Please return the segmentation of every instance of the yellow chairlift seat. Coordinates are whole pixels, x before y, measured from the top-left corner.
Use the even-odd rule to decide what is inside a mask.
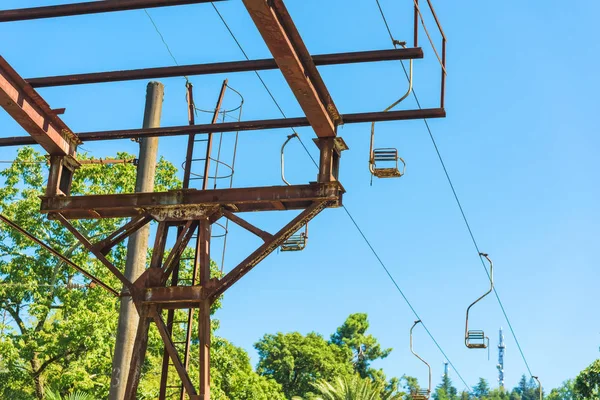
[[[419,389],[411,391],[411,396],[412,400],[428,400],[430,397],[430,391],[427,389]]]
[[[466,337],[466,346],[469,348],[479,349],[483,348],[484,349],[488,347],[489,343],[489,338],[485,336],[484,331],[478,330],[468,330]]]
[[[369,168],[371,175],[380,178],[398,178],[404,175],[406,168],[406,164],[402,158],[398,156],[398,150],[395,148],[375,148],[375,123],[374,120],[371,124],[370,152],[369,159]],[[391,110],[411,95],[413,84],[413,60],[411,59],[409,63],[409,83],[408,88],[404,95],[389,106],[382,111],[387,112]],[[406,49],[406,42],[396,42],[394,43],[402,46]],[[400,171],[399,161],[404,165]]]
[[[371,171],[373,175],[379,178],[398,178],[404,175],[406,167],[404,160],[398,156],[398,150],[395,148],[380,148],[373,150],[371,162],[372,167]],[[399,168],[399,161],[404,165],[401,172]]]
[[[490,286],[489,290],[472,303],[467,309],[466,313],[465,334],[465,344],[467,348],[474,349],[484,349],[488,348],[488,359],[489,357],[489,339],[482,330],[469,330],[469,313],[471,308],[477,303],[492,292],[494,287],[493,274],[493,263],[488,254],[484,253],[480,253],[479,255],[486,258],[490,264],[489,278],[490,282]]]
[[[300,251],[306,248],[308,238],[306,232],[301,232],[303,233],[293,235],[289,238],[281,245],[280,250],[283,251]]]

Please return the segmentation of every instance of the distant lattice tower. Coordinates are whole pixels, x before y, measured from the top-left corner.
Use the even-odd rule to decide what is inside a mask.
[[[498,356],[498,362],[497,366],[498,372],[498,379],[499,387],[503,389],[504,387],[504,360],[505,348],[503,332],[502,328],[500,328],[499,333]]]
[[[447,362],[445,362],[444,365],[444,376],[446,376],[447,378],[448,374],[448,367],[449,363]]]

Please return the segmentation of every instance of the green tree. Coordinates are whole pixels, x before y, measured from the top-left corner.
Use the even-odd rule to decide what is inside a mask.
[[[460,395],[459,399],[462,400],[470,400],[470,394],[466,391],[463,390]]]
[[[225,339],[218,337],[213,337],[211,345],[211,388],[217,388],[219,395],[212,389],[211,398],[217,400],[284,400],[286,399],[279,384],[273,379],[257,374],[253,369],[250,363],[250,357],[244,349],[235,346]]]
[[[59,394],[47,388],[46,387],[45,392],[46,400],[95,400],[94,396],[81,392],[75,392],[71,394],[66,396],[62,396]]]
[[[472,392],[474,396],[481,399],[488,396],[490,392],[489,384],[488,383],[484,378],[480,378],[478,383],[477,385],[473,387],[473,392]]]
[[[418,379],[414,377],[406,375],[403,375],[401,379],[402,384],[402,388],[406,391],[405,397],[404,395],[405,400],[412,400],[412,398],[411,393],[416,392],[420,387],[418,381]]]
[[[259,374],[272,378],[281,385],[284,393],[289,398],[296,396],[305,397],[312,392],[314,383],[318,380],[332,381],[336,378],[352,374],[351,353],[348,349],[328,342],[320,335],[314,332],[304,336],[297,332],[285,334],[281,333],[264,335],[262,339],[255,344],[259,357],[258,369]]]
[[[331,337],[330,342],[341,347],[346,347],[352,351],[354,356],[354,363],[356,372],[363,378],[372,377],[373,371],[370,367],[370,363],[375,360],[385,358],[391,353],[392,348],[382,349],[376,338],[366,332],[370,326],[367,318],[367,314],[361,313],[356,313],[350,315]]]
[[[509,395],[505,390],[501,389],[493,389],[489,392],[488,396],[484,397],[485,400],[509,400]]]
[[[0,398],[15,400],[70,398],[69,393],[86,393],[94,399],[107,398],[118,313],[118,300],[100,288],[88,286],[89,281],[17,233],[0,224],[0,368]],[[59,225],[48,220],[39,213],[39,195],[44,194],[45,158],[28,147],[18,152],[17,162],[0,174],[4,184],[0,191],[0,206],[1,212],[115,288],[121,285]],[[213,334],[211,356],[212,393],[215,400],[285,400],[279,384],[270,379],[259,375],[253,370],[247,352],[214,335],[219,322],[213,319]],[[135,179],[135,168],[132,164],[96,165],[82,167],[75,175],[72,194],[132,192]],[[143,368],[138,399],[157,399],[161,372],[163,345],[156,329],[151,325],[147,355]],[[78,228],[96,241],[122,224],[124,220],[75,221]],[[157,169],[156,190],[166,190],[178,187],[175,167],[161,159]],[[190,377],[198,377],[198,344],[192,344],[191,351]],[[112,252],[111,259],[117,266],[124,265],[125,244],[121,244]],[[182,279],[191,277],[191,263],[179,271]],[[185,320],[187,316],[183,310],[177,310],[175,320]],[[181,337],[183,327],[174,323],[173,331]],[[76,290],[66,289],[68,283],[77,283],[82,286]],[[217,265],[211,262],[212,276],[218,274]],[[117,158],[132,159],[131,155],[120,153]],[[170,373],[171,384],[178,384],[178,379]],[[221,306],[218,300],[212,307],[212,313]],[[195,323],[193,335],[198,335]]]
[[[104,396],[103,387],[107,387],[110,374],[110,362],[118,299],[99,288],[86,287],[89,281],[17,232],[5,226],[0,226],[0,311],[6,311],[10,319],[3,330],[0,346],[5,368],[0,374],[0,397],[15,399],[43,398],[45,383],[49,380],[60,393],[74,389],[88,391],[98,397]],[[45,158],[30,148],[19,149],[16,162],[0,173],[4,185],[0,190],[0,208],[2,213],[117,289],[120,285],[63,227],[39,213],[40,196],[44,194],[46,173]],[[135,179],[135,168],[132,164],[88,165],[76,172],[72,190],[74,195],[93,193],[119,193],[132,192]],[[124,221],[115,219],[77,221],[76,226],[90,238],[100,238],[118,227]],[[177,184],[174,167],[163,160],[158,163],[156,183],[158,189],[167,190]],[[123,262],[125,251],[122,243],[109,257],[118,265]],[[73,283],[81,284],[81,289],[75,290],[67,289]],[[131,159],[131,155],[120,153],[116,158]]]
[[[391,352],[392,348],[383,349],[376,338],[367,332],[369,325],[367,314],[363,313],[354,313],[349,316],[330,338],[330,343],[349,350],[353,357],[354,371],[359,374],[362,378],[370,378],[377,386],[382,388],[382,396],[387,397],[396,395],[399,391],[400,382],[397,378],[393,378],[386,382],[385,374],[382,369],[375,369],[370,367],[371,362],[380,359],[386,358]]]
[[[382,396],[382,387],[378,384],[367,378],[363,378],[356,374],[351,376],[339,377],[331,383],[322,380],[317,382],[313,385],[317,394],[314,400],[398,400],[402,399],[402,394],[395,394],[389,393]]]
[[[451,380],[448,375],[444,374],[441,382],[436,388],[433,394],[434,400],[453,400],[457,399],[457,395],[458,391],[453,385]]]
[[[574,380],[567,380],[558,388],[552,389],[546,398],[549,400],[572,400],[575,398],[574,389]]]
[[[539,400],[539,387],[537,383],[533,378],[527,379],[523,374],[517,386],[513,390],[511,394],[510,400],[513,400],[512,394],[519,395],[519,400]]]
[[[598,359],[588,367],[581,372],[575,379],[573,391],[577,399],[596,399],[600,398],[600,359]]]

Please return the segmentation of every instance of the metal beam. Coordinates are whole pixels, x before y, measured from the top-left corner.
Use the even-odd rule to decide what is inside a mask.
[[[0,215],[0,220],[7,224],[9,226],[40,246],[58,258],[62,261],[81,273],[95,283],[99,285],[117,297],[120,296],[118,292],[99,279],[76,264],[71,260],[33,235],[1,214]]]
[[[75,156],[76,148],[80,141],[35,90],[0,56],[0,104],[16,122],[20,125],[31,135],[35,142],[41,145],[50,155],[63,156]]]
[[[192,133],[229,132],[275,129],[310,126],[309,120],[305,117],[234,122],[214,124],[191,125],[157,128],[89,132],[79,133],[78,138],[85,142],[120,139],[128,139],[157,136],[161,137],[188,135]],[[446,116],[446,110],[439,108],[432,109],[406,110],[383,112],[374,112],[347,114],[342,115],[345,124],[372,122],[393,121],[417,119],[442,118]],[[10,137],[8,138],[0,138],[0,147],[30,145],[37,143],[29,137]]]
[[[198,208],[213,210],[224,206],[236,212],[267,211],[280,209],[277,203],[282,203],[287,210],[303,209],[309,206],[315,201],[331,201],[331,207],[341,206],[341,199],[344,189],[338,181],[327,183],[315,183],[306,185],[221,189],[203,191],[191,190],[177,190],[165,192],[100,195],[42,197],[41,213],[51,213],[49,217],[53,218],[53,213],[58,213],[68,219],[76,219],[81,218],[92,219],[118,217],[134,217],[144,210],[151,213],[166,209],[174,209],[181,215],[195,212]]]
[[[224,1],[222,0],[104,0],[79,3],[49,6],[19,9],[5,10],[0,11],[0,22],[9,22],[71,16],[102,13],[150,8],[185,5],[190,4],[207,3],[213,1]]]
[[[334,137],[336,133],[336,127],[341,121],[336,108],[314,63],[284,5],[281,0],[242,0],[245,6],[278,65],[278,66],[318,137]]]
[[[278,69],[276,61],[272,59],[263,59],[188,65],[101,72],[87,73],[25,79],[34,88],[63,86],[151,79],[185,76],[191,76],[254,71]],[[422,48],[402,48],[398,49],[325,54],[311,56],[315,66],[321,66],[388,61],[416,59],[424,58]]]
[[[217,282],[216,286],[207,289],[209,298],[214,301],[235,283],[239,280],[253,268],[281,245],[285,241],[317,215],[323,210],[330,206],[327,201],[314,203],[303,211],[296,217],[250,255],[226,275]]]

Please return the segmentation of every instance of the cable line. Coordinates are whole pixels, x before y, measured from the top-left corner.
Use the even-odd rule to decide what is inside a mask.
[[[342,205],[343,208],[369,248],[385,271],[388,276],[409,307],[417,318],[417,319],[421,319],[412,305],[396,281],[393,277],[384,263],[346,206]],[[430,337],[455,371],[469,392],[472,390],[463,378],[449,358],[423,322],[423,326]],[[247,60],[249,59],[241,44],[214,3],[211,3],[216,12],[237,45]],[[284,118],[287,118],[284,111],[277,101],[265,82],[257,71],[254,71],[257,76]],[[297,136],[304,149],[314,164],[318,169],[318,164],[300,137]],[[291,128],[292,131],[297,134],[295,130]]]
[[[463,208],[442,156],[427,120],[423,119],[425,125],[443,170],[461,214],[464,222],[477,253],[479,255],[481,252]],[[506,311],[498,293],[494,286],[493,291],[503,313],[521,356],[530,375],[533,376],[530,368]],[[386,17],[379,0],[375,0],[378,7],[387,31],[395,48],[396,46],[392,33]],[[421,105],[416,92],[413,88],[413,96],[419,109],[423,109]],[[481,256],[479,256],[481,264],[489,279],[490,275]],[[405,75],[409,79],[408,73],[404,64],[401,60],[400,62]]]

